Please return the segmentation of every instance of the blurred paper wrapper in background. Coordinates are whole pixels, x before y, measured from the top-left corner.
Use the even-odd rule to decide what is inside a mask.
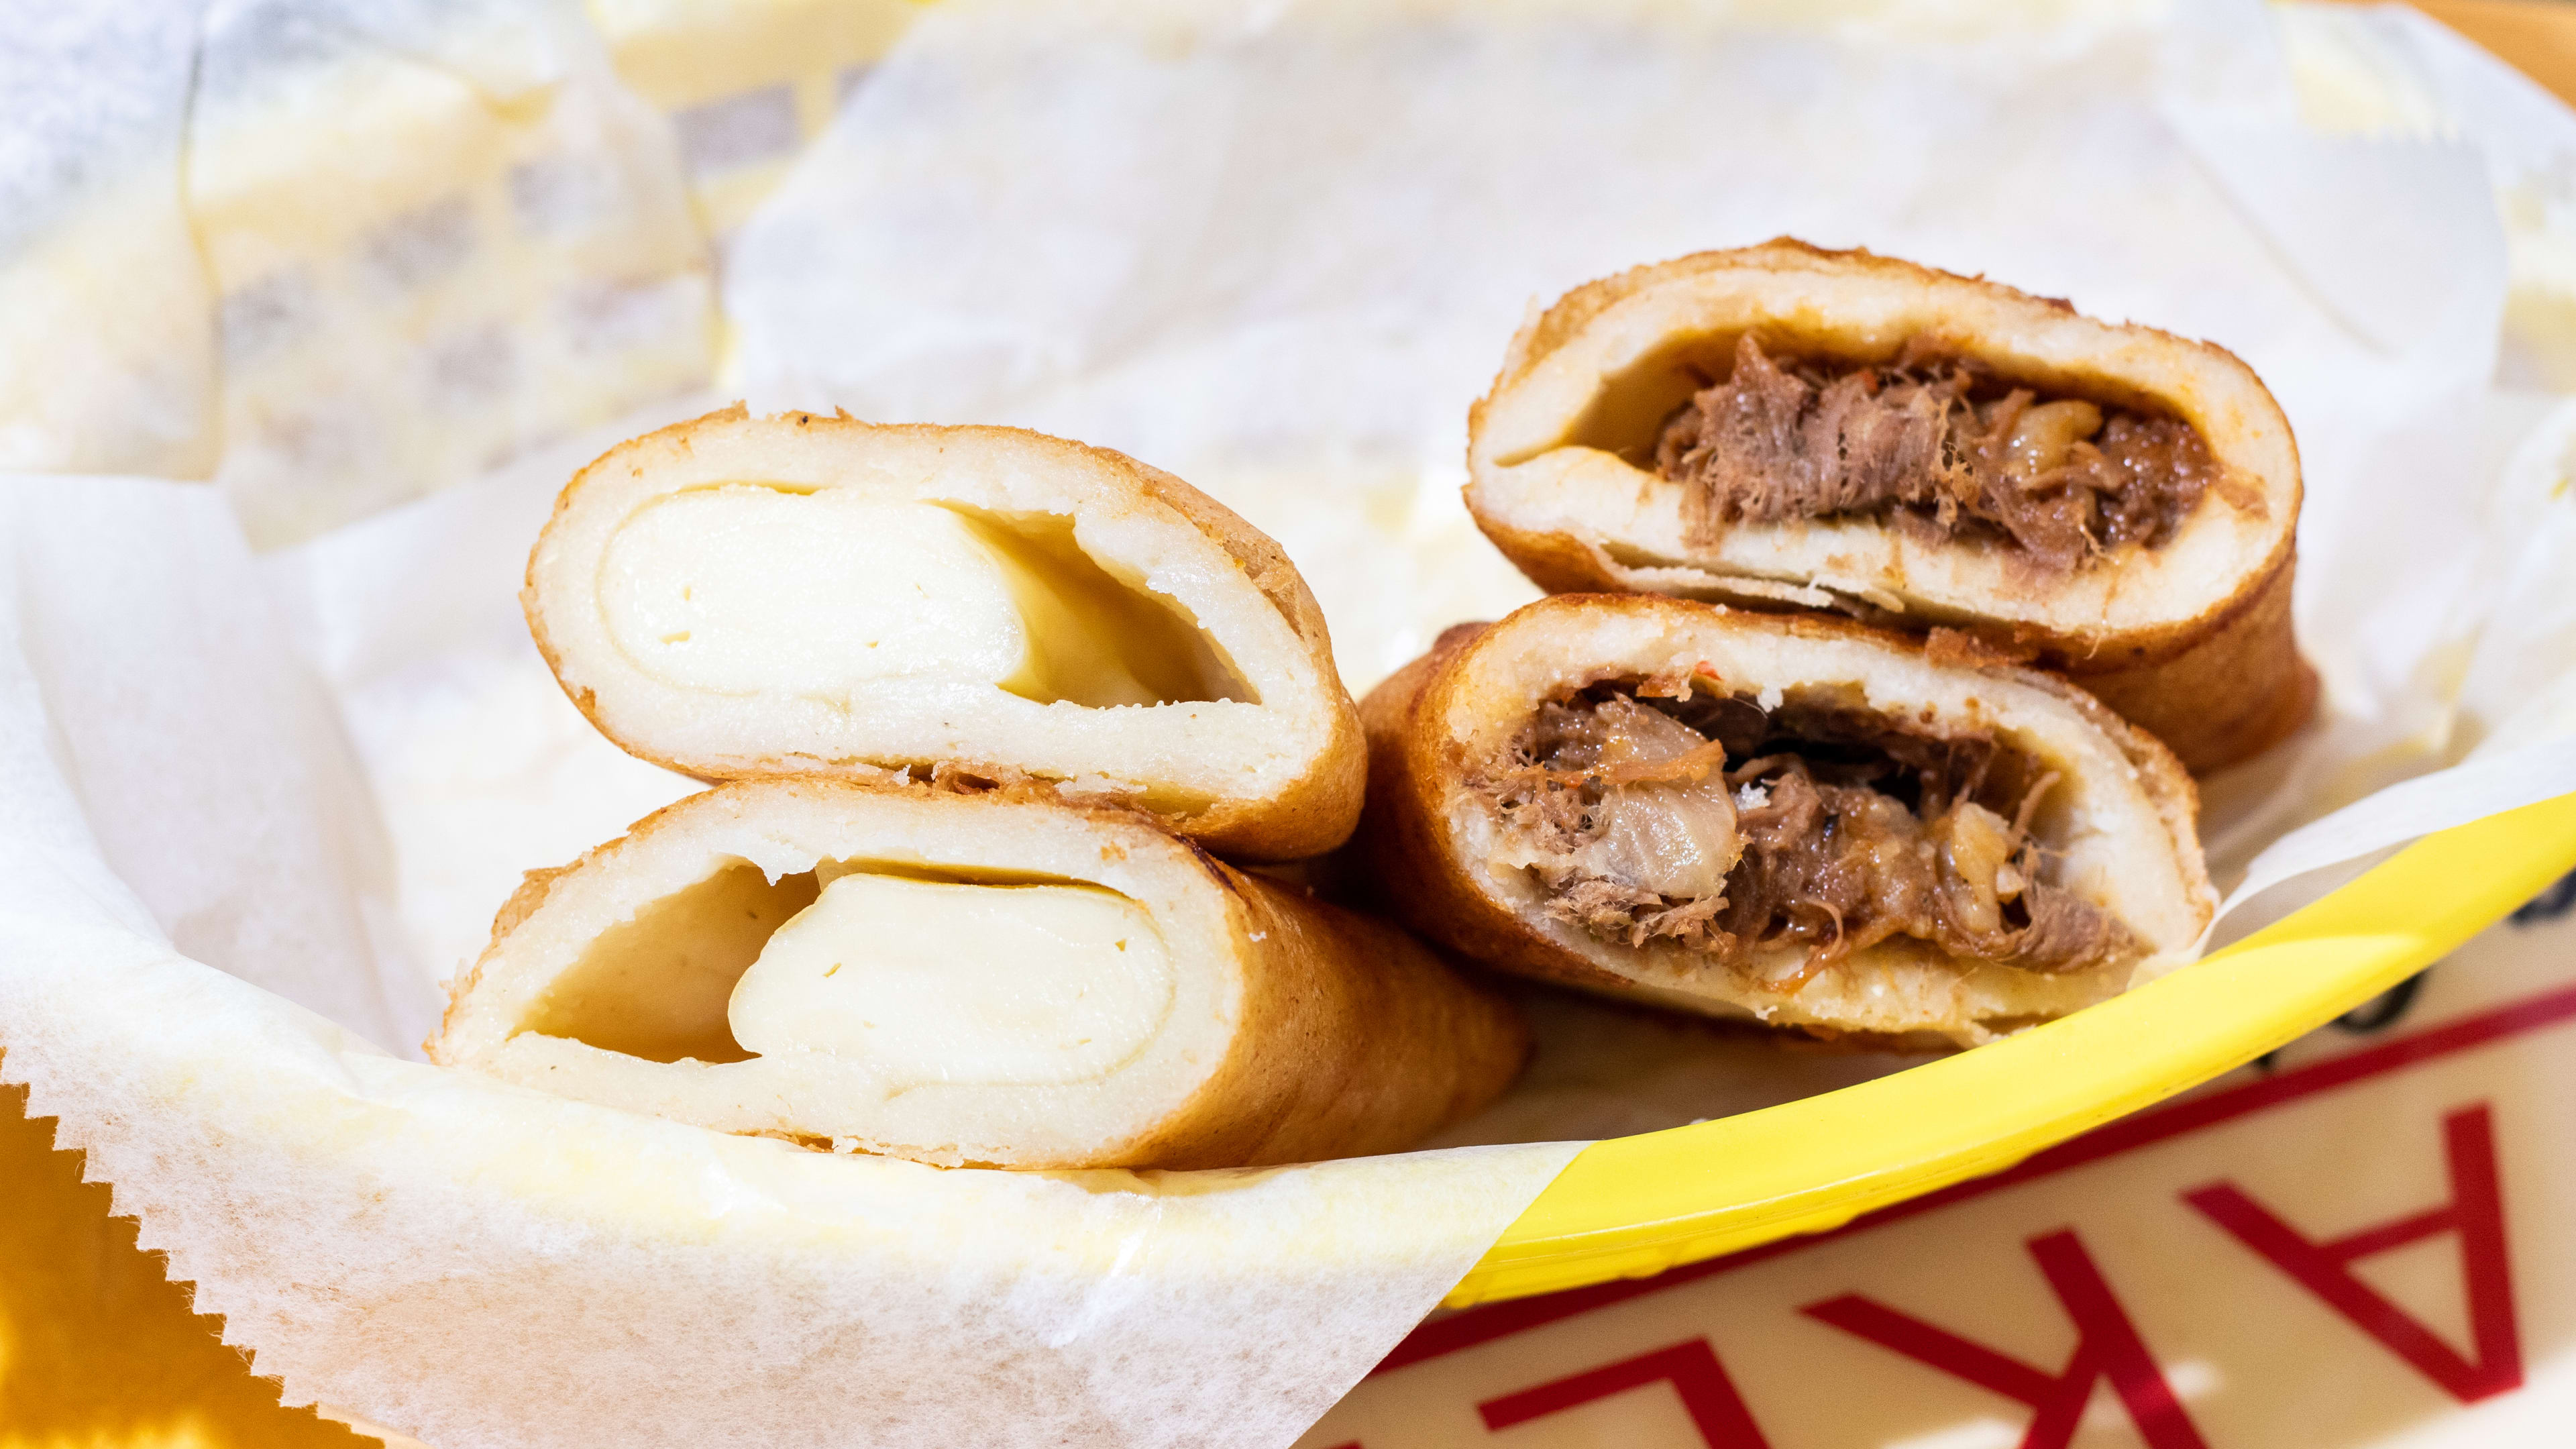
[[[670,123],[617,79],[597,32],[571,6],[343,4],[244,0],[155,11],[103,6],[49,12],[12,48],[44,124],[32,137],[47,149],[0,174],[8,213],[38,222],[0,278],[27,305],[0,307],[1,462],[17,468],[215,478],[232,498],[254,543],[288,543],[471,475],[531,446],[706,381],[714,336],[706,240],[692,217]]]
[[[928,1423],[977,1442],[1286,1442],[1396,1340],[1565,1161],[1563,1143],[1190,1181],[1001,1179],[818,1156],[503,1091],[372,1051],[407,1051],[522,869],[557,864],[691,787],[600,742],[556,691],[516,615],[516,574],[555,487],[609,441],[734,396],[898,419],[1015,422],[1128,450],[1211,491],[1283,542],[1322,597],[1349,683],[1363,689],[1455,622],[1529,597],[1459,506],[1464,415],[1531,306],[1625,265],[1787,233],[1969,271],[2230,346],[2281,394],[2308,465],[2298,613],[2330,710],[2298,744],[2209,788],[2215,865],[2239,875],[2292,828],[2432,768],[2470,767],[2292,837],[2270,861],[2325,868],[2531,795],[2565,789],[2576,710],[2576,413],[2546,391],[2576,384],[2576,116],[2419,15],[2211,3],[1979,9],[1407,4],[899,5],[226,5],[47,14],[0,46],[0,83],[23,115],[0,134],[0,466],[7,466],[15,643],[0,734],[10,754],[6,1071],[61,1128],[291,1403],[320,1399],[440,1444],[831,1442]],[[1679,1069],[1616,1025],[1569,1009],[1533,1086],[1458,1141],[1637,1130],[1754,1106],[1900,1063],[1783,1072],[1746,1042]]]

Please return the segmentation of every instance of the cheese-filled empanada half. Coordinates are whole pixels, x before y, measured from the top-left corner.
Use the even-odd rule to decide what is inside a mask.
[[[1245,1166],[1397,1151],[1488,1101],[1510,1081],[1528,1049],[1524,1029],[1508,1003],[1460,978],[1404,933],[1223,865],[1138,811],[1066,804],[1037,787],[988,793],[799,779],[729,784],[672,805],[565,869],[534,874],[499,916],[492,945],[456,992],[431,1058],[546,1092],[705,1126],[942,1163],[1028,1168]]]
[[[1902,631],[1965,630],[1995,652],[2066,674],[2202,771],[2248,757],[2296,729],[2313,704],[2315,677],[2296,653],[2289,610],[2301,470],[2285,416],[2256,375],[2227,351],[2143,327],[2103,324],[2058,301],[1861,252],[1827,252],[1785,240],[1643,267],[1575,290],[1521,331],[1491,392],[1471,412],[1469,505],[1486,533],[1547,590],[1646,590],[1771,609],[1834,609]]]
[[[1010,428],[876,425],[799,413],[753,418],[737,407],[621,444],[570,482],[531,556],[523,601],[534,635],[566,691],[606,735],[631,753],[706,780],[824,773],[862,778],[944,764],[997,779],[1054,779],[1151,809],[1212,848],[1264,860],[1310,856],[1345,839],[1359,810],[1364,764],[1354,705],[1338,679],[1323,619],[1306,586],[1277,544],[1183,482],[1117,453]]]
[[[1370,803],[1355,844],[1392,911],[1427,937],[1494,966],[1702,1012],[1907,1044],[1970,1043],[2075,1010],[2187,960],[2215,906],[2194,829],[2195,789],[2165,748],[2065,682],[2032,670],[1936,664],[1916,642],[1832,617],[1769,615],[1650,595],[1557,595],[1486,626],[1460,626],[1362,702],[1371,751]]]

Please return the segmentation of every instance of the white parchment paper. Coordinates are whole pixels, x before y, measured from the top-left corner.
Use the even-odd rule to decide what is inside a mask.
[[[521,870],[558,863],[689,788],[589,733],[528,645],[512,596],[529,539],[570,469],[616,438],[725,399],[846,406],[866,417],[1019,422],[1129,450],[1214,492],[1285,543],[1322,598],[1349,682],[1368,686],[1455,619],[1500,613],[1531,594],[1459,507],[1464,414],[1530,306],[1625,265],[1788,233],[1976,272],[2233,347],[2281,394],[2307,461],[2298,618],[2329,695],[2309,733],[2208,789],[2212,854],[2224,878],[2282,876],[2264,909],[2408,835],[2566,788],[2576,710],[2576,413],[2546,397],[2551,229],[2497,200],[2576,165],[2576,122],[2407,24],[2274,23],[2254,4],[1945,7],[1176,3],[1065,8],[966,0],[932,10],[723,252],[730,369],[706,395],[708,246],[685,223],[668,132],[620,88],[568,8],[220,6],[213,29],[260,86],[154,101],[177,62],[139,51],[127,107],[56,117],[0,165],[0,184],[113,138],[122,169],[175,187],[36,186],[55,222],[0,242],[0,298],[43,296],[51,311],[0,315],[0,463],[40,470],[1,481],[0,1072],[31,1096],[292,1403],[319,1399],[438,1444],[1285,1444],[1385,1351],[1560,1168],[1573,1146],[1477,1147],[1252,1174],[1013,1176],[814,1155],[504,1089],[404,1059]],[[1792,1098],[1905,1064],[1800,1053],[1648,1014],[1532,994],[1544,1048],[1524,1087],[1449,1139],[1462,1145],[1637,1131]],[[150,250],[153,306],[187,303],[160,349],[139,307],[65,260],[98,234]],[[375,181],[315,144],[316,98],[338,95],[403,147]],[[305,36],[319,81],[283,85],[260,36]],[[185,173],[171,118],[192,113],[223,143]],[[212,230],[211,279],[173,247],[194,204]],[[2495,384],[2504,319],[2518,317],[2516,387]],[[46,32],[73,64],[100,31]],[[224,478],[227,493],[108,470]],[[2490,135],[2539,115],[2561,141]]]
[[[1183,1174],[947,1172],[889,1159],[837,1157],[559,1101],[385,1054],[426,1028],[428,983],[414,971],[371,969],[371,917],[386,903],[381,834],[336,717],[292,653],[230,514],[210,489],[142,480],[0,479],[10,529],[0,670],[0,1010],[6,1069],[144,1226],[143,1237],[296,1401],[322,1400],[445,1446],[935,1443],[1284,1444],[1333,1402],[1454,1282],[1573,1152],[1570,1144],[1395,1157],[1264,1172]],[[132,556],[113,571],[78,567],[104,537]]]
[[[2488,157],[2568,156],[2576,122],[2551,105],[2557,149],[2470,112],[2368,135],[2305,122],[2293,61],[2259,5],[2055,6],[1980,26],[1944,13],[1531,3],[1456,12],[1439,3],[1079,7],[999,2],[934,13],[738,238],[725,298],[752,397],[890,418],[1009,420],[1130,450],[1205,486],[1286,543],[1324,602],[1346,679],[1363,690],[1461,617],[1491,617],[1532,596],[1461,516],[1463,418],[1529,308],[1625,265],[1785,234],[1890,253],[2068,298],[2085,311],[2217,341],[2249,360],[2281,399],[2300,441],[2307,485],[2297,602],[2302,642],[2329,685],[2319,724],[2293,746],[2208,785],[2205,827],[2222,882],[2284,830],[2467,752],[2576,664],[2566,638],[2544,637],[2575,554],[2542,523],[2558,455],[2503,460],[2539,409],[2494,383],[2509,256]],[[2446,787],[2452,822],[2566,787],[2530,774],[2502,794]],[[2454,51],[2415,31],[2467,94],[2530,88],[2495,61],[2472,82]]]

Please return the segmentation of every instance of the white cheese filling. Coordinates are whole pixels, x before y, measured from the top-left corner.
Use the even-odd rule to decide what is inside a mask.
[[[1161,696],[1129,670],[1114,641],[1085,617],[1099,608],[1077,585],[989,524],[935,503],[836,488],[805,492],[744,482],[668,495],[639,509],[619,526],[604,552],[596,588],[602,616],[615,645],[645,674],[674,687],[725,694],[784,693],[839,703],[866,686],[902,678],[989,685],[1042,703],[1062,699],[1095,706],[1156,703]]]
[[[854,872],[830,880],[817,900],[778,929],[732,992],[728,1015],[734,1039],[753,1054],[820,1052],[864,1062],[894,1084],[1054,1085],[1099,1080],[1136,1057],[1161,1030],[1173,1007],[1176,980],[1168,949],[1144,908],[1124,896],[1094,886],[958,884]]]

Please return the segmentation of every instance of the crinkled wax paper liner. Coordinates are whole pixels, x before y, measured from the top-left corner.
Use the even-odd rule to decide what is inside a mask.
[[[1286,1170],[1181,1175],[949,1173],[892,1160],[828,1156],[583,1106],[392,1058],[313,1012],[177,953],[144,898],[170,875],[221,863],[247,973],[330,946],[286,934],[309,901],[345,894],[317,850],[294,854],[294,824],[321,821],[354,776],[299,766],[315,741],[297,700],[223,681],[292,671],[234,524],[207,489],[130,480],[8,479],[10,652],[0,662],[0,1014],[1,1064],[143,1229],[293,1403],[322,1399],[441,1445],[1285,1443],[1363,1373],[1572,1155],[1572,1144],[1393,1157]],[[125,761],[71,743],[113,709],[161,748]],[[220,669],[136,675],[134,651],[189,636]],[[159,822],[180,838],[109,869],[101,843]],[[228,781],[273,770],[302,777],[247,804]],[[63,565],[104,540],[128,566],[81,573]]]
[[[622,85],[578,0],[138,0],[30,7],[0,39],[0,92],[12,99],[0,138],[0,468],[216,478],[262,547],[294,541],[477,473],[513,453],[707,380],[716,336],[708,242],[695,221],[670,122]]]
[[[2420,482],[2469,462],[2494,364],[2505,254],[2478,148],[2460,137],[2328,137],[2301,125],[2263,5],[2080,6],[1983,26],[1933,7],[1916,16],[1545,0],[1477,7],[1473,26],[1436,1],[1072,6],[998,0],[933,9],[730,243],[722,299],[737,331],[733,365],[755,404],[830,405],[882,419],[1011,421],[1127,450],[1190,478],[1281,539],[1317,589],[1354,688],[1384,677],[1448,623],[1528,598],[1457,505],[1465,403],[1483,390],[1527,311],[1580,282],[1649,260],[1788,234],[1990,275],[2089,310],[2217,340],[2254,362],[2297,427],[2310,483],[2298,590],[2305,641],[2356,723],[2402,733],[2427,683],[2407,676],[2462,590],[2479,518]]]
[[[2304,817],[2495,737],[2553,738],[2510,706],[2572,662],[2561,632],[2500,629],[2495,609],[2566,577],[2563,489],[2478,507],[2423,480],[2466,478],[2486,416],[2501,272],[2470,141],[2320,139],[2296,124],[2256,6],[2183,5],[2170,25],[2112,9],[1999,35],[1937,14],[1870,25],[1539,5],[1479,10],[1481,33],[1444,8],[1252,7],[1094,15],[1030,88],[1027,15],[967,4],[939,10],[728,253],[748,376],[763,387],[839,389],[879,414],[970,407],[1132,447],[1240,501],[1314,572],[1362,683],[1444,621],[1520,597],[1454,507],[1457,417],[1528,301],[1644,257],[1796,229],[1995,274],[2238,345],[2279,385],[2311,455],[2302,621],[2335,686],[2339,716],[2282,766],[2240,854]],[[359,709],[357,764],[211,493],[130,480],[54,477],[8,483],[12,640],[0,676],[0,1067],[63,1132],[292,1401],[324,1399],[436,1443],[1286,1442],[1453,1281],[1573,1149],[1482,1150],[1203,1178],[1015,1177],[813,1156],[499,1089],[389,1057],[281,997],[400,1046],[427,1010],[390,900],[420,842],[378,828],[387,764]],[[402,272],[446,232],[353,236],[326,281]],[[2369,227],[2315,227],[2262,200],[2284,175],[2330,200],[2366,194]],[[333,324],[367,358],[403,358],[409,313],[350,307]],[[329,376],[331,352],[288,352],[272,401]],[[562,425],[602,415],[595,396],[537,376]],[[694,264],[683,245],[639,260],[685,299]],[[527,105],[524,71],[459,66]],[[613,135],[633,109],[596,91],[584,104]],[[394,531],[430,522],[446,497],[374,521]],[[504,208],[516,154],[482,152]],[[1015,236],[1052,268],[1010,272]],[[543,285],[520,310],[565,323]],[[490,382],[470,346],[453,381]]]

